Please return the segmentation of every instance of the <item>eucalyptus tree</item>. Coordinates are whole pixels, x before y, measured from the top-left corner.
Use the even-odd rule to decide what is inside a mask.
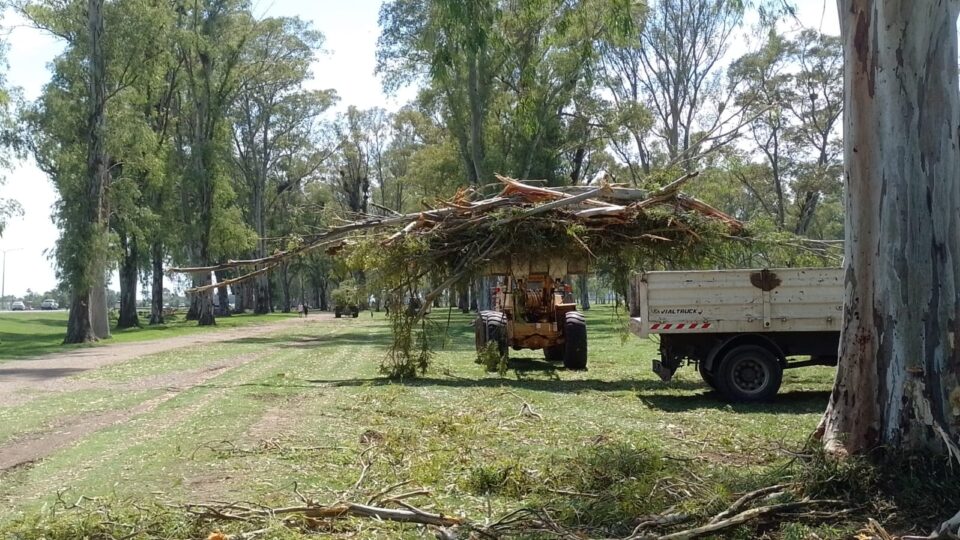
[[[147,0],[128,0],[106,3],[100,0],[68,1],[37,0],[20,3],[15,7],[36,26],[63,40],[66,50],[54,60],[52,79],[37,102],[24,113],[32,132],[29,144],[39,165],[51,178],[60,195],[54,214],[62,232],[56,250],[59,277],[70,287],[71,296],[66,343],[82,342],[108,335],[104,282],[111,263],[108,229],[111,219],[111,199],[120,200],[123,186],[113,187],[114,176],[121,174],[126,157],[122,145],[115,143],[126,125],[110,120],[117,115],[117,104],[144,72],[139,68],[155,54],[156,44],[152,37],[163,24],[157,17],[158,6]]]
[[[960,148],[957,143],[957,127],[960,123],[957,23],[960,1],[920,2],[909,0],[841,0],[839,6],[843,50],[846,235],[845,249],[846,289],[837,378],[821,428],[825,448],[840,455],[901,452],[933,453],[960,460],[960,356],[956,335],[960,298]],[[947,528],[942,537],[958,532],[960,513]]]
[[[563,120],[564,112],[578,96],[588,95],[594,86],[599,44],[625,38],[633,27],[637,9],[634,3],[616,0],[563,2],[559,1],[502,3],[486,0],[455,2],[447,0],[393,0],[381,8],[381,35],[378,45],[378,71],[384,75],[388,90],[420,78],[430,84],[427,99],[436,105],[459,150],[465,182],[474,186],[488,181],[491,170],[515,175],[543,177],[559,184],[566,166],[558,149],[568,145],[567,123]]]
[[[335,195],[343,211],[350,214],[352,219],[360,218],[368,214],[371,196],[371,170],[374,166],[373,157],[375,143],[372,136],[373,127],[377,122],[378,110],[374,109],[364,110],[351,105],[345,113],[340,113],[332,126],[338,149],[330,166],[330,183],[335,186]]]
[[[730,67],[730,73],[739,84],[730,90],[735,96],[735,104],[742,107],[750,118],[745,130],[747,137],[763,158],[769,172],[766,178],[747,179],[736,166],[729,168],[759,200],[764,201],[771,192],[774,196],[767,206],[776,228],[802,235],[808,234],[815,221],[818,207],[825,196],[837,198],[840,191],[839,120],[842,109],[842,56],[838,38],[806,29],[796,39],[788,40],[771,28],[762,47],[735,60]]]
[[[700,153],[731,141],[740,117],[739,110],[732,107],[722,87],[722,63],[742,22],[744,11],[744,2],[725,0],[651,0],[642,19],[642,28],[629,43],[605,48],[606,84],[631,126],[620,137],[624,157],[631,156],[631,171],[634,175],[648,171],[653,166],[680,164],[689,169]],[[632,139],[633,146],[626,146],[625,134]],[[664,158],[656,159],[661,148]]]
[[[235,163],[242,179],[241,188],[248,202],[246,213],[247,222],[259,236],[254,255],[259,258],[266,256],[267,214],[283,192],[318,169],[329,153],[316,148],[316,134],[319,117],[336,99],[332,90],[318,91],[304,89],[304,84],[311,76],[310,67],[314,54],[322,46],[323,36],[298,18],[269,18],[257,22],[240,58],[248,77],[243,80],[231,112]],[[261,274],[254,283],[254,313],[267,313],[270,308],[269,277]],[[281,178],[277,173],[280,167],[297,159],[305,159],[307,165],[298,178]]]
[[[200,0],[179,6],[177,22],[177,59],[183,65],[182,91],[179,97],[178,136],[179,150],[184,160],[181,188],[181,220],[183,231],[185,257],[195,265],[206,266],[225,256],[239,251],[252,242],[252,236],[243,224],[241,213],[234,204],[235,194],[227,174],[230,152],[228,115],[245,80],[252,75],[253,66],[246,66],[242,61],[245,49],[255,32],[255,24],[245,0]],[[210,289],[193,296],[188,317],[197,320],[200,325],[215,325],[214,302]],[[194,274],[194,286],[204,287],[213,283],[209,273]]]
[[[17,145],[19,138],[14,111],[14,92],[7,87],[5,75],[0,69],[0,187],[2,187],[5,181],[4,172],[10,168],[13,148]],[[22,214],[22,209],[16,200],[0,197],[0,235],[1,237],[8,219]],[[0,40],[0,68],[5,66],[4,54],[6,49],[5,43]]]

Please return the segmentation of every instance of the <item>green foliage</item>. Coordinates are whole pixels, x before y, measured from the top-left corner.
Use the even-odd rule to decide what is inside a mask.
[[[487,372],[497,372],[502,378],[506,375],[508,368],[507,359],[500,354],[498,342],[493,341],[489,341],[483,349],[477,351],[476,362],[484,367]]]
[[[338,287],[331,292],[331,298],[336,305],[341,307],[354,306],[358,306],[361,298],[360,290],[355,280],[351,279],[341,281]]]
[[[16,97],[16,91],[7,88],[4,70],[6,64],[5,60],[6,44],[0,39],[0,187],[4,185],[5,179],[4,172],[9,169],[11,162],[12,150],[20,145],[20,137],[14,112],[14,101]],[[11,199],[0,197],[0,237],[2,237],[3,231],[8,219],[22,215],[22,209],[17,201]]]
[[[599,45],[625,39],[635,28],[637,4],[618,0],[597,0],[500,3],[483,0],[465,2],[441,0],[426,1],[395,0],[384,4],[380,13],[381,36],[378,42],[378,73],[382,73],[388,91],[422,79],[428,82],[420,100],[438,110],[456,145],[461,164],[461,182],[477,185],[486,180],[488,170],[525,178],[544,178],[551,184],[561,184],[564,176],[580,181],[588,170],[591,156],[604,154],[589,119],[600,103],[591,93],[595,71],[599,66]],[[570,156],[572,164],[563,161]]]

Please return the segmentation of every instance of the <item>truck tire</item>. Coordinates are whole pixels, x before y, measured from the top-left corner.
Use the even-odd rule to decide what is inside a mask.
[[[728,401],[741,402],[760,402],[772,400],[781,386],[783,369],[776,355],[768,349],[759,345],[740,345],[727,351],[715,373],[715,380],[718,390]]]
[[[583,370],[587,369],[587,331],[585,319],[581,313],[574,311],[566,313],[565,317],[564,332],[564,337],[565,341],[564,345],[563,358],[564,368],[572,370]]]
[[[484,350],[489,342],[496,342],[498,346],[498,350],[501,358],[508,359],[508,351],[506,327],[506,318],[504,314],[496,311],[481,311],[475,322],[475,329],[476,347],[478,352]]]
[[[717,388],[715,375],[705,367],[704,361],[698,361],[698,371],[703,381],[712,389],[716,390]]]
[[[545,359],[549,362],[562,362],[564,359],[564,345],[556,345],[551,347],[547,347],[543,349]]]
[[[338,308],[334,311],[335,318],[341,318],[342,316],[342,311]]]

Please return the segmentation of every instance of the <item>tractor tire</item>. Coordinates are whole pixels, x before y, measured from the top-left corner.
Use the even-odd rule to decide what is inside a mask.
[[[585,319],[581,313],[574,311],[565,314],[564,333],[565,344],[564,342],[563,358],[564,368],[571,370],[587,370],[587,331]]]
[[[718,390],[728,401],[748,403],[769,401],[777,394],[782,382],[783,369],[777,356],[767,348],[757,345],[742,345],[733,348],[725,354],[715,373],[715,382]]]
[[[340,309],[335,309],[335,310],[334,314],[335,318],[340,318],[342,317],[342,313]]]
[[[499,354],[504,359],[508,358],[508,351],[506,321],[506,316],[502,313],[494,311],[481,311],[475,322],[475,334],[477,351],[480,352],[486,349],[487,343],[496,341]]]
[[[353,310],[351,315],[353,319],[354,318],[358,318],[359,314],[359,310]]]
[[[564,344],[549,347],[545,347],[543,350],[544,356],[546,361],[558,363],[564,361]]]

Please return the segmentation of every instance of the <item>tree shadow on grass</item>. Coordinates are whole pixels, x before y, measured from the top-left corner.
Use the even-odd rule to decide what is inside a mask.
[[[585,392],[639,392],[665,389],[664,384],[658,381],[646,380],[617,380],[613,381],[597,379],[575,379],[565,380],[558,377],[548,379],[522,378],[481,378],[477,379],[424,377],[406,380],[393,379],[382,377],[350,379],[313,379],[305,381],[313,384],[331,387],[353,387],[397,384],[414,387],[489,388],[511,387],[537,391],[575,394]],[[670,389],[689,390],[701,388],[699,383],[679,381],[669,384]]]
[[[44,380],[61,378],[81,373],[88,370],[90,368],[31,368],[27,369],[17,368],[0,368],[0,380],[10,377],[15,378],[25,378],[33,380]]]
[[[270,345],[277,348],[288,348],[305,349],[329,346],[361,344],[368,345],[382,341],[385,346],[388,340],[375,334],[353,332],[324,335],[286,335],[278,336],[246,337],[229,340],[225,343],[236,344],[249,344]]]
[[[737,413],[806,413],[823,412],[826,408],[830,393],[829,390],[816,391],[804,390],[780,392],[770,403],[728,403],[715,391],[709,389],[705,392],[692,395],[638,394],[639,399],[651,408],[668,412],[682,412],[700,410],[730,410]]]

